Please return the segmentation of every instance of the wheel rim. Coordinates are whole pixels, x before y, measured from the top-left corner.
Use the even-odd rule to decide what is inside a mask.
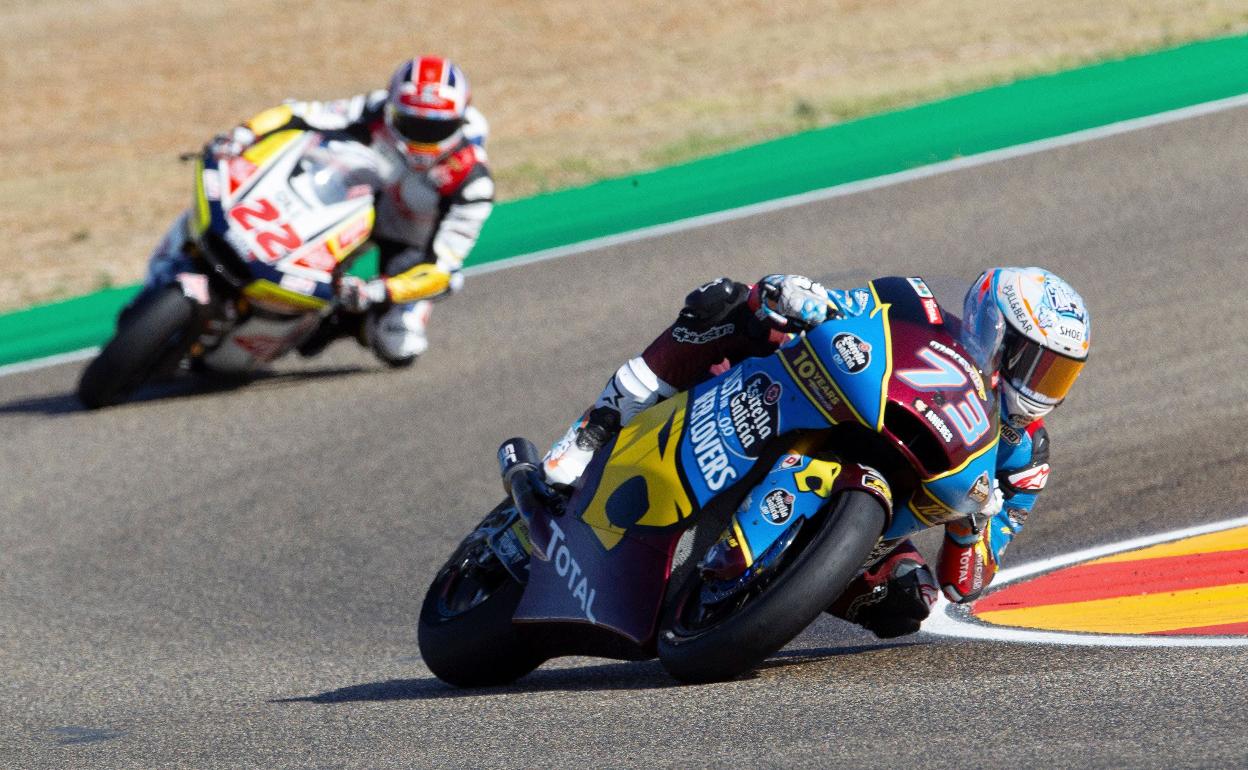
[[[785,574],[802,555],[819,526],[802,526],[795,538],[783,548],[772,565],[747,586],[729,597],[710,603],[704,602],[706,581],[696,570],[689,588],[680,599],[675,613],[671,630],[676,636],[693,637],[712,629],[744,610],[751,602],[764,594],[774,582]],[[767,558],[765,553],[759,560]]]

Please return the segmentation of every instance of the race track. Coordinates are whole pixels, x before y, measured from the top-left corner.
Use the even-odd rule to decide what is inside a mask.
[[[749,281],[766,272],[805,272],[842,285],[880,274],[952,275],[967,281],[991,263],[1043,264],[1080,287],[1095,316],[1093,359],[1070,400],[1051,421],[1055,468],[1049,490],[1009,558],[1014,565],[1094,545],[1248,514],[1248,278],[1248,110],[1240,109],[770,214],[473,278],[464,294],[435,310],[431,352],[413,370],[392,374],[347,342],[314,362],[284,361],[270,377],[233,391],[177,383],[146,391],[136,403],[98,413],[80,412],[70,395],[81,363],[0,378],[0,765],[7,767],[222,767],[1007,766],[1224,767],[1248,765],[1248,647],[1215,649],[1065,647],[951,640],[924,634],[884,644],[826,617],[748,680],[700,687],[676,687],[657,664],[575,659],[552,663],[506,690],[455,692],[432,678],[417,656],[413,627],[426,583],[457,541],[501,495],[492,453],[501,440],[520,433],[543,444],[563,430],[614,368],[666,324],[691,286],[724,273]]]

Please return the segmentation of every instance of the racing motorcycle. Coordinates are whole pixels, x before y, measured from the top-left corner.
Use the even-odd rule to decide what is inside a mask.
[[[237,155],[220,156],[210,143],[196,159],[193,205],[187,216],[188,238],[179,257],[158,267],[160,273],[120,315],[116,334],[82,373],[77,396],[87,408],[97,408],[122,402],[142,383],[183,366],[224,373],[246,373],[281,356],[305,341],[335,308],[334,283],[351,262],[368,251],[374,219],[373,194],[369,185],[351,185],[341,164],[335,164],[330,145],[338,140],[333,135],[290,129],[274,133]]]
[[[545,484],[536,447],[524,439],[509,439],[498,451],[507,497],[468,535],[431,582],[421,610],[417,635],[422,656],[434,675],[456,686],[501,685],[522,676],[553,656],[582,655],[637,660],[658,656],[667,671],[684,682],[718,681],[748,672],[795,637],[837,599],[856,575],[915,532],[976,513],[991,493],[1000,426],[994,385],[985,381],[1001,328],[999,318],[965,324],[942,309],[922,279],[897,277],[874,280],[854,298],[861,312],[844,314],[790,339],[773,355],[745,360],[716,377],[644,410],[596,453],[575,490],[562,495]]]

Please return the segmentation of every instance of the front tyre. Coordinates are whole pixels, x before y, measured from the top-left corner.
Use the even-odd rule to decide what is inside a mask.
[[[481,687],[507,684],[534,670],[545,658],[533,649],[512,623],[512,618],[523,594],[524,586],[516,581],[498,561],[484,541],[469,536],[437,575],[424,598],[418,628],[418,645],[424,662],[439,679],[459,687]]]
[[[660,626],[658,652],[662,664],[672,676],[685,682],[696,683],[725,680],[749,671],[793,639],[844,591],[863,565],[885,527],[888,514],[876,499],[865,492],[847,491],[837,497],[822,520],[810,537],[799,536],[760,587],[748,589],[744,596],[725,607],[704,606],[701,572],[696,570],[678,587]]]
[[[161,368],[175,364],[187,351],[194,340],[193,327],[195,312],[193,301],[186,297],[176,285],[155,294],[140,305],[129,310],[116,335],[83,372],[77,390],[78,399],[87,409],[95,409],[120,403]]]

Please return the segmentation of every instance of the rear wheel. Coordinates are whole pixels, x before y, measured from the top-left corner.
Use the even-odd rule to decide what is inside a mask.
[[[193,302],[175,285],[155,294],[140,305],[127,311],[125,320],[114,337],[84,371],[79,381],[77,396],[84,406],[91,409],[114,405],[123,401],[137,388],[161,369],[175,365],[187,351],[194,340],[192,330],[195,314]]]
[[[676,590],[660,627],[658,650],[662,664],[675,678],[688,682],[707,682],[728,679],[748,671],[793,639],[842,593],[864,563],[886,525],[886,512],[880,503],[868,493],[851,491],[838,495],[823,518],[807,522],[774,566],[753,585],[725,600],[703,592],[704,581],[700,570],[694,570]]]
[[[525,587],[516,581],[497,559],[485,541],[469,536],[433,580],[423,602],[418,629],[418,644],[425,663],[439,679],[458,687],[481,687],[507,684],[530,672],[545,660],[522,637],[511,621]],[[497,516],[504,505],[490,515]]]

